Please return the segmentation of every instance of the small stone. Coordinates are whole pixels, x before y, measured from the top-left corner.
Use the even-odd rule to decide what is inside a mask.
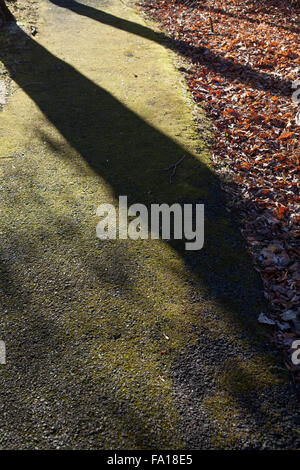
[[[290,327],[289,323],[284,323],[276,322],[277,325],[280,330],[283,331],[290,329]]]
[[[296,313],[292,310],[288,310],[282,314],[281,317],[282,320],[287,321],[295,320],[297,318]]]

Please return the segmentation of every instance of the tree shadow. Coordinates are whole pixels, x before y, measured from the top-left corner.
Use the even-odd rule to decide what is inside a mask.
[[[197,47],[192,45],[181,39],[171,39],[163,33],[158,33],[147,27],[115,16],[111,14],[80,3],[74,0],[48,0],[62,8],[66,8],[74,13],[85,16],[99,22],[142,37],[166,46],[186,57],[190,58],[194,64],[199,64],[204,65],[222,75],[230,81],[235,81],[244,83],[260,90],[266,87],[272,87],[274,95],[283,96],[290,96],[292,91],[292,83],[287,80],[273,76],[267,73],[258,71],[250,66],[237,63],[226,59],[210,50],[208,47],[201,46]]]
[[[299,34],[300,33],[300,29],[295,27],[289,27],[279,24],[275,24],[265,19],[262,21],[252,17],[245,14],[238,14],[229,12],[221,8],[215,8],[202,6],[201,9],[211,12],[227,16],[232,18],[237,19],[245,20],[252,24],[255,24],[260,25],[258,24],[264,23],[274,28],[290,32],[295,34]],[[251,14],[251,12],[248,13]]]
[[[251,4],[245,5],[247,4],[240,5],[238,6],[242,7],[244,14],[240,14],[239,12],[232,13],[227,11],[223,8],[215,7],[210,7],[206,6],[203,2],[196,0],[178,0],[181,4],[190,8],[200,9],[205,11],[223,15],[236,19],[246,20],[250,23],[255,24],[259,24],[263,23],[275,28],[294,33],[299,35],[300,29],[296,27],[290,27],[279,24],[269,21],[265,18],[261,19],[257,19],[248,15],[257,15],[257,4],[255,8],[255,1],[252,5],[253,7],[251,10]],[[276,0],[274,1],[267,1],[263,6],[263,2],[259,2],[259,8],[261,12],[267,15],[270,14],[270,8],[275,7],[278,9],[282,10],[282,15],[287,14],[288,7],[290,6],[289,13],[292,14],[295,10],[295,6],[289,5],[289,0],[287,0],[286,5],[280,5],[278,1]]]
[[[27,37],[28,54],[32,58],[14,74],[14,80],[38,106],[43,113],[69,143],[81,155],[85,162],[112,187],[116,196],[127,195],[129,205],[139,201],[147,206],[153,203],[171,203],[205,202],[207,223],[206,228],[207,245],[212,251],[210,262],[214,268],[211,284],[216,284],[213,280],[219,274],[223,279],[227,267],[223,265],[224,259],[235,258],[239,256],[237,248],[242,246],[241,238],[237,235],[227,214],[217,179],[206,165],[161,132],[145,122],[139,116],[122,104],[109,93],[78,72],[75,68],[55,57],[31,38]],[[184,155],[185,159],[177,170],[170,185],[170,173],[162,170],[171,166]],[[185,252],[187,263],[195,264],[196,254]],[[174,240],[169,242],[179,251],[185,250],[182,242]],[[232,261],[229,269],[233,272],[237,272],[237,263]],[[38,79],[35,70],[31,65],[34,62],[39,64]],[[209,255],[205,248],[201,253],[201,257]],[[245,268],[245,280],[249,276]],[[244,270],[242,263],[238,269]],[[236,274],[237,283],[240,276]],[[226,289],[231,290],[229,283]],[[21,30],[20,35],[25,35]]]

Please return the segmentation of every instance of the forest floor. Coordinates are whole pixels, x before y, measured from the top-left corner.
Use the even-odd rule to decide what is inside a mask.
[[[1,30],[1,71],[9,88],[0,118],[1,228],[0,287],[0,338],[6,342],[7,363],[0,368],[0,448],[8,449],[299,449],[300,419],[295,389],[280,355],[256,319],[266,307],[259,278],[252,265],[239,230],[225,205],[224,196],[210,161],[210,123],[200,108],[196,112],[201,134],[195,125],[192,100],[179,69],[183,67],[165,35],[127,4],[114,0],[91,0],[80,2],[65,0],[42,0],[38,15]],[[128,195],[128,204],[141,203],[149,207],[154,203],[201,203],[205,205],[205,245],[199,252],[186,251],[180,240],[101,240],[96,237],[97,207],[102,203],[111,203],[118,209],[119,195]],[[176,172],[169,173],[179,160]]]

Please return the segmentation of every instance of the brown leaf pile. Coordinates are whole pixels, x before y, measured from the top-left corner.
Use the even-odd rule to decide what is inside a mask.
[[[215,140],[212,157],[213,164],[222,179],[230,210],[239,216],[242,232],[247,241],[255,266],[263,278],[265,296],[269,302],[270,310],[268,314],[278,326],[276,337],[278,343],[285,349],[287,362],[290,366],[290,347],[293,340],[300,337],[299,307],[300,276],[299,249],[299,181],[298,177],[300,150],[299,146],[300,124],[299,110],[300,96],[300,57],[299,48],[300,14],[299,2],[276,0],[202,0],[144,0],[142,4],[144,11],[158,22],[173,41],[174,47],[190,61],[186,74],[187,82],[195,101],[201,104],[213,121]],[[295,379],[300,381],[300,373],[294,369]]]

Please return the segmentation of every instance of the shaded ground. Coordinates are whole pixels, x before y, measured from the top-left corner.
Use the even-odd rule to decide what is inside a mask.
[[[172,62],[173,54],[159,42],[163,39],[130,8],[116,1],[90,1],[84,3],[46,0],[41,3],[41,22],[37,42],[18,27],[9,33],[24,44],[23,63],[13,70],[13,96],[0,117],[2,192],[1,263],[1,337],[7,344],[8,364],[1,367],[0,389],[2,410],[0,442],[3,449],[91,448],[96,449],[256,448],[296,448],[298,444],[298,421],[295,395],[276,352],[257,325],[256,317],[263,307],[260,283],[252,268],[239,235],[225,209],[217,181],[208,164],[208,147],[198,136],[193,121],[190,99]],[[206,209],[206,239],[204,249],[197,254],[185,252],[181,243],[156,241],[99,241],[95,235],[97,205],[104,202],[117,203],[118,195],[127,195],[129,203],[178,202],[204,202]],[[186,154],[171,183],[167,172],[161,170],[177,161]],[[10,69],[11,61],[4,55],[1,59]]]

